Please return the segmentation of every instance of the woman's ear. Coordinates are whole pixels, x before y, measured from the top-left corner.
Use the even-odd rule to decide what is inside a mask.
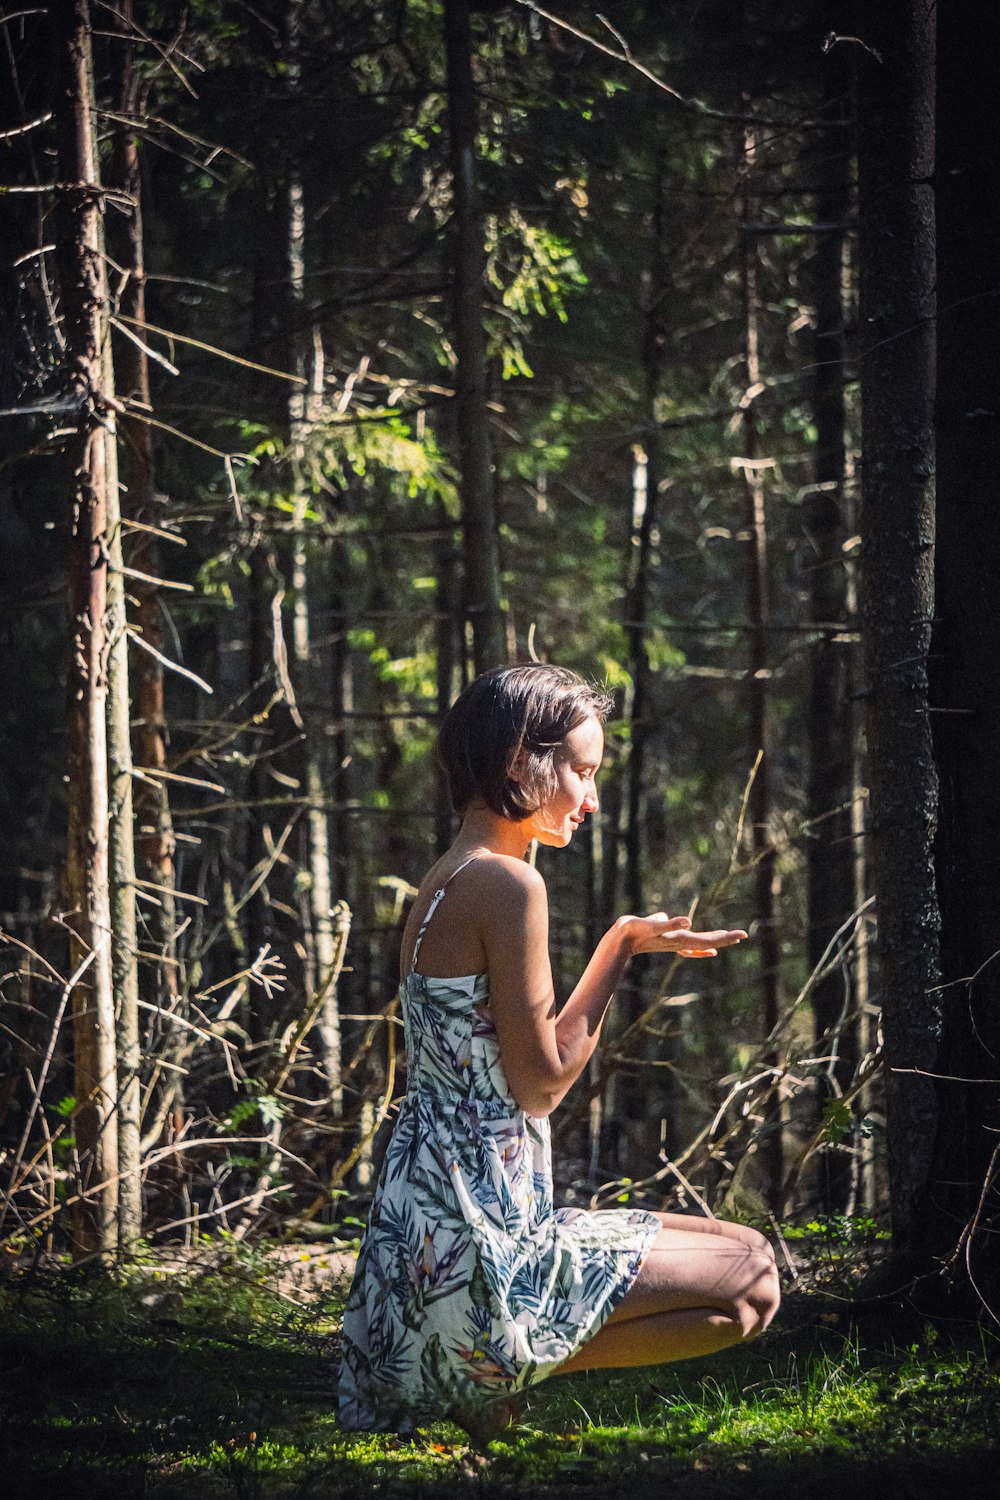
[[[508,765],[507,772],[508,778],[520,786],[523,782],[526,774],[528,761],[528,752],[522,747],[516,751]]]

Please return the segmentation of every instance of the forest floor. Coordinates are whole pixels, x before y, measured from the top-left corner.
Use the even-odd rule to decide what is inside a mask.
[[[763,1340],[723,1356],[652,1369],[554,1380],[534,1392],[521,1424],[479,1455],[456,1427],[440,1422],[411,1439],[340,1433],[334,1416],[338,1329],[351,1256],[310,1245],[267,1251],[217,1245],[185,1254],[149,1256],[113,1279],[88,1267],[11,1265],[0,1280],[0,1490],[36,1500],[338,1500],[369,1495],[407,1500],[484,1495],[600,1500],[671,1495],[680,1500],[727,1500],[764,1494],[821,1500],[939,1500],[946,1485],[970,1500],[995,1495],[1000,1429],[1000,1340],[969,1329],[950,1339],[916,1321],[903,1333],[877,1313],[859,1318],[842,1277],[800,1275],[777,1322]]]

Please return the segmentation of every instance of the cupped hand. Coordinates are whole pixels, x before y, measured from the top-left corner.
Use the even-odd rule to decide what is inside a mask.
[[[721,929],[706,931],[693,931],[688,917],[669,917],[666,913],[658,912],[642,917],[631,916],[621,919],[632,953],[675,953],[683,957],[702,958],[716,956],[719,949],[736,945],[749,935],[742,929]]]

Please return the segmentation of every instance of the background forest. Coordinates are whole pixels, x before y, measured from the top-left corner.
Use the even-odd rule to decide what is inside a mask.
[[[622,911],[665,908],[751,929],[754,942],[704,968],[632,969],[594,1066],[555,1121],[565,1200],[717,1209],[769,1224],[834,1220],[894,1231],[893,1272],[992,1301],[996,1288],[997,1066],[996,690],[996,288],[996,97],[983,46],[942,18],[935,108],[933,6],[890,0],[863,24],[850,4],[610,0],[603,8],[433,0],[132,2],[0,6],[2,692],[2,1231],[7,1250],[114,1254],[211,1233],[354,1238],[404,1074],[395,993],[399,933],[414,886],[453,828],[432,745],[441,713],[473,672],[532,656],[571,666],[615,690],[600,813],[565,857],[538,851],[553,897],[553,964],[564,995],[603,928]]]

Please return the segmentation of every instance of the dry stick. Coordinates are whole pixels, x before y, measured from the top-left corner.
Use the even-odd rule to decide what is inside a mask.
[[[609,1079],[628,1058],[627,1046],[633,1038],[640,1038],[648,1033],[665,1002],[663,992],[668,986],[681,960],[675,955],[667,967],[661,991],[644,1011],[616,1040],[613,1048],[602,1049],[598,1056],[596,1075],[583,1095],[560,1123],[559,1134],[572,1127],[578,1120],[584,1108],[589,1108],[591,1100],[604,1089]],[[743,794],[733,846],[727,870],[708,891],[705,900],[709,905],[721,896],[735,877],[744,871],[737,869],[735,863],[742,839],[742,831],[751,790],[761,758],[759,753],[749,773]],[[688,915],[693,920],[698,903],[696,899],[690,906]]]
[[[305,1012],[287,1033],[273,1071],[265,1074],[266,1091],[276,1093],[281,1089],[287,1079],[302,1041],[315,1021],[326,997],[335,989],[343,969],[351,923],[351,911],[342,899],[334,907],[335,937],[336,944],[333,962],[322,984],[317,990]]]
[[[175,1142],[145,1157],[143,1163],[143,1172],[172,1155],[189,1150],[219,1146],[227,1148],[236,1145],[261,1144],[261,1137],[199,1137],[195,1139]],[[70,1208],[93,1199],[102,1191],[103,1185],[99,1184],[80,1191],[59,1203],[50,1217],[54,1220]],[[288,1157],[307,1172],[316,1175],[313,1168],[303,1159],[286,1148],[278,1146],[277,1151],[282,1155]],[[28,1231],[50,1218],[49,1210],[45,1210],[24,1223],[23,1228]],[[121,1178],[121,1173],[117,1173],[113,1180],[116,1185]]]
[[[1000,1324],[1000,1318],[987,1301],[979,1287],[973,1274],[971,1262],[971,1253],[972,1241],[979,1226],[988,1196],[1000,1177],[1000,1141],[994,1148],[974,1214],[965,1226],[954,1251],[947,1262],[948,1266],[953,1266],[956,1259],[963,1251],[967,1275],[982,1305],[994,1321]]]
[[[194,347],[228,361],[264,374],[268,374],[295,384],[307,385],[308,381],[303,377],[249,360],[190,336],[180,334],[149,323],[139,324],[131,318],[125,318],[121,321],[143,327],[150,332],[157,333],[171,340]]]
[[[763,758],[763,750],[758,750],[744,789],[728,871],[731,876],[736,872],[739,850],[742,842],[744,825],[754,781]]]
[[[825,1121],[807,1142],[787,1174],[782,1189],[782,1211],[787,1213],[787,1206],[797,1184],[802,1168],[814,1152],[822,1143],[827,1131],[827,1126]],[[884,1058],[877,1053],[871,1064],[855,1079],[847,1090],[839,1096],[839,1102],[845,1104],[849,1103],[866,1088],[871,1081],[884,1067]]]
[[[198,95],[181,70],[172,60],[170,53],[178,49],[172,45],[168,47],[143,29],[132,16],[128,21],[128,30],[125,35],[132,33],[156,51],[175,75],[183,87],[196,99]],[[126,25],[124,17],[108,0],[97,0],[97,5],[111,13],[120,24]],[[186,63],[203,72],[205,67],[194,58],[184,54],[180,54]]]
[[[207,758],[230,745],[241,735],[265,722],[274,706],[283,699],[280,691],[274,691],[266,705],[248,718],[229,725],[226,734],[218,739],[198,744],[174,758],[171,762],[175,768],[193,759]],[[214,727],[226,721],[216,720],[203,727]]]
[[[145,113],[140,117],[121,113],[110,110],[97,110],[99,116],[114,123],[122,124],[137,132],[147,130],[149,126],[161,127],[179,136],[189,144],[208,148],[213,154],[208,160],[213,161],[215,155],[225,155],[231,157],[239,165],[252,169],[253,164],[228,147],[200,137],[189,131],[162,117]]]
[[[134,343],[147,357],[161,366],[169,373],[176,376],[180,374],[179,369],[162,355],[152,349],[119,318],[112,316],[109,320],[112,327],[116,328],[122,335]]]
[[[152,1232],[155,1237],[172,1230],[196,1222],[201,1223],[208,1219],[229,1213],[248,1203],[255,1202],[258,1208],[263,1199],[285,1191],[284,1185],[276,1187],[266,1188],[229,1202],[222,1203],[219,1207],[208,1210],[198,1210],[193,1214],[156,1227]],[[241,1223],[233,1233],[233,1239],[238,1240],[243,1238],[247,1223]]]
[[[250,887],[241,898],[235,909],[236,915],[264,882],[280,856],[300,814],[296,813],[288,822],[275,847],[262,863]],[[266,980],[256,967],[267,955],[267,945],[252,965],[205,991],[199,993],[199,998],[204,998],[226,984],[235,984],[248,977],[254,977],[265,986],[276,984],[272,975]],[[173,1087],[167,1089],[158,1107],[153,1123],[144,1134],[142,1144],[143,1150],[148,1149],[159,1136],[173,1100]],[[143,1107],[144,1113],[153,1093],[153,1088],[158,1078],[158,1062],[147,1087]],[[228,1007],[235,996],[229,996],[215,1019],[228,1018]],[[189,1060],[196,1044],[189,1042],[187,1049],[178,1054],[182,1061]],[[227,1068],[235,1084],[231,1053],[228,1049],[224,1055]],[[202,953],[210,945],[218,931],[218,927],[206,938]],[[173,1018],[173,1011],[158,1009],[156,1013],[167,1018]],[[193,898],[203,902],[205,898]]]
[[[209,695],[213,694],[214,690],[204,679],[189,669],[171,660],[143,638],[142,633],[132,626],[128,626],[126,631],[130,639],[166,667],[193,682]]]
[[[803,122],[773,120],[716,110],[697,99],[685,97],[644,65],[636,60],[624,38],[601,15],[597,16],[619,43],[623,51],[617,52],[588,33],[578,29],[563,18],[545,10],[533,0],[515,0],[518,4],[616,61],[624,63],[683,106],[707,117],[731,122],[760,124],[786,128]]]
[[[132,419],[156,428],[178,438],[192,446],[222,460],[251,462],[250,455],[228,453],[200,440],[195,438],[171,425],[153,418],[134,401],[127,401],[120,404]]]
[[[38,127],[49,122],[52,118],[52,113],[47,113],[18,127],[0,131],[0,141],[9,140],[25,134]]]
[[[287,1033],[273,1070],[264,1074],[263,1087],[265,1093],[278,1093],[287,1079],[303,1040],[316,1020],[327,996],[334,992],[343,969],[351,923],[351,912],[345,901],[339,901],[333,910],[335,943],[333,959],[323,982],[318,988],[305,1012]],[[280,1165],[279,1147],[281,1123],[279,1119],[273,1126],[271,1139],[272,1155],[257,1191],[249,1197],[245,1216],[234,1232],[235,1238],[243,1239],[249,1231],[268,1192],[266,1184]]]
[[[11,1185],[0,1207],[0,1231],[5,1221],[7,1210],[14,1194],[22,1184],[16,1179],[38,1109],[64,1015],[72,992],[96,957],[98,948],[89,951],[64,986],[57,1008],[42,1066],[10,1174]],[[15,939],[8,939],[31,953],[31,948]],[[54,973],[52,966],[42,959],[43,963]],[[6,938],[5,934],[0,933],[0,937]]]
[[[763,1080],[771,1079],[771,1086],[761,1098],[769,1098],[791,1074],[788,1064],[767,1067],[747,1078],[746,1070],[740,1075],[708,1124],[701,1130],[677,1160],[687,1162],[707,1140],[716,1148],[726,1144],[739,1127],[734,1125],[718,1142],[713,1139],[727,1112],[737,1098]],[[774,1044],[817,982],[840,963],[828,964],[828,959],[839,939],[857,922],[872,903],[871,897],[837,930],[796,999],[781,1018],[771,1034],[760,1043],[747,1068],[753,1067],[763,1052]],[[791,1181],[792,1188],[806,1160],[821,1142],[823,1131],[818,1131],[794,1166]],[[866,1086],[882,1067],[880,1060],[858,1079],[844,1098],[849,1100]],[[668,1162],[663,1169],[633,1184],[633,1188],[641,1188],[663,1180],[678,1163]],[[649,1018],[659,1005],[659,1001],[636,1022],[636,1027]],[[791,1189],[786,1181],[785,1199]]]
[[[374,1113],[373,1122],[369,1130],[360,1138],[351,1152],[333,1171],[328,1187],[311,1203],[287,1233],[289,1235],[311,1220],[329,1200],[330,1195],[339,1185],[353,1168],[389,1113],[395,1084],[396,1059],[395,1030],[390,1025],[387,1038],[388,1051],[386,1084],[380,1104]]]

